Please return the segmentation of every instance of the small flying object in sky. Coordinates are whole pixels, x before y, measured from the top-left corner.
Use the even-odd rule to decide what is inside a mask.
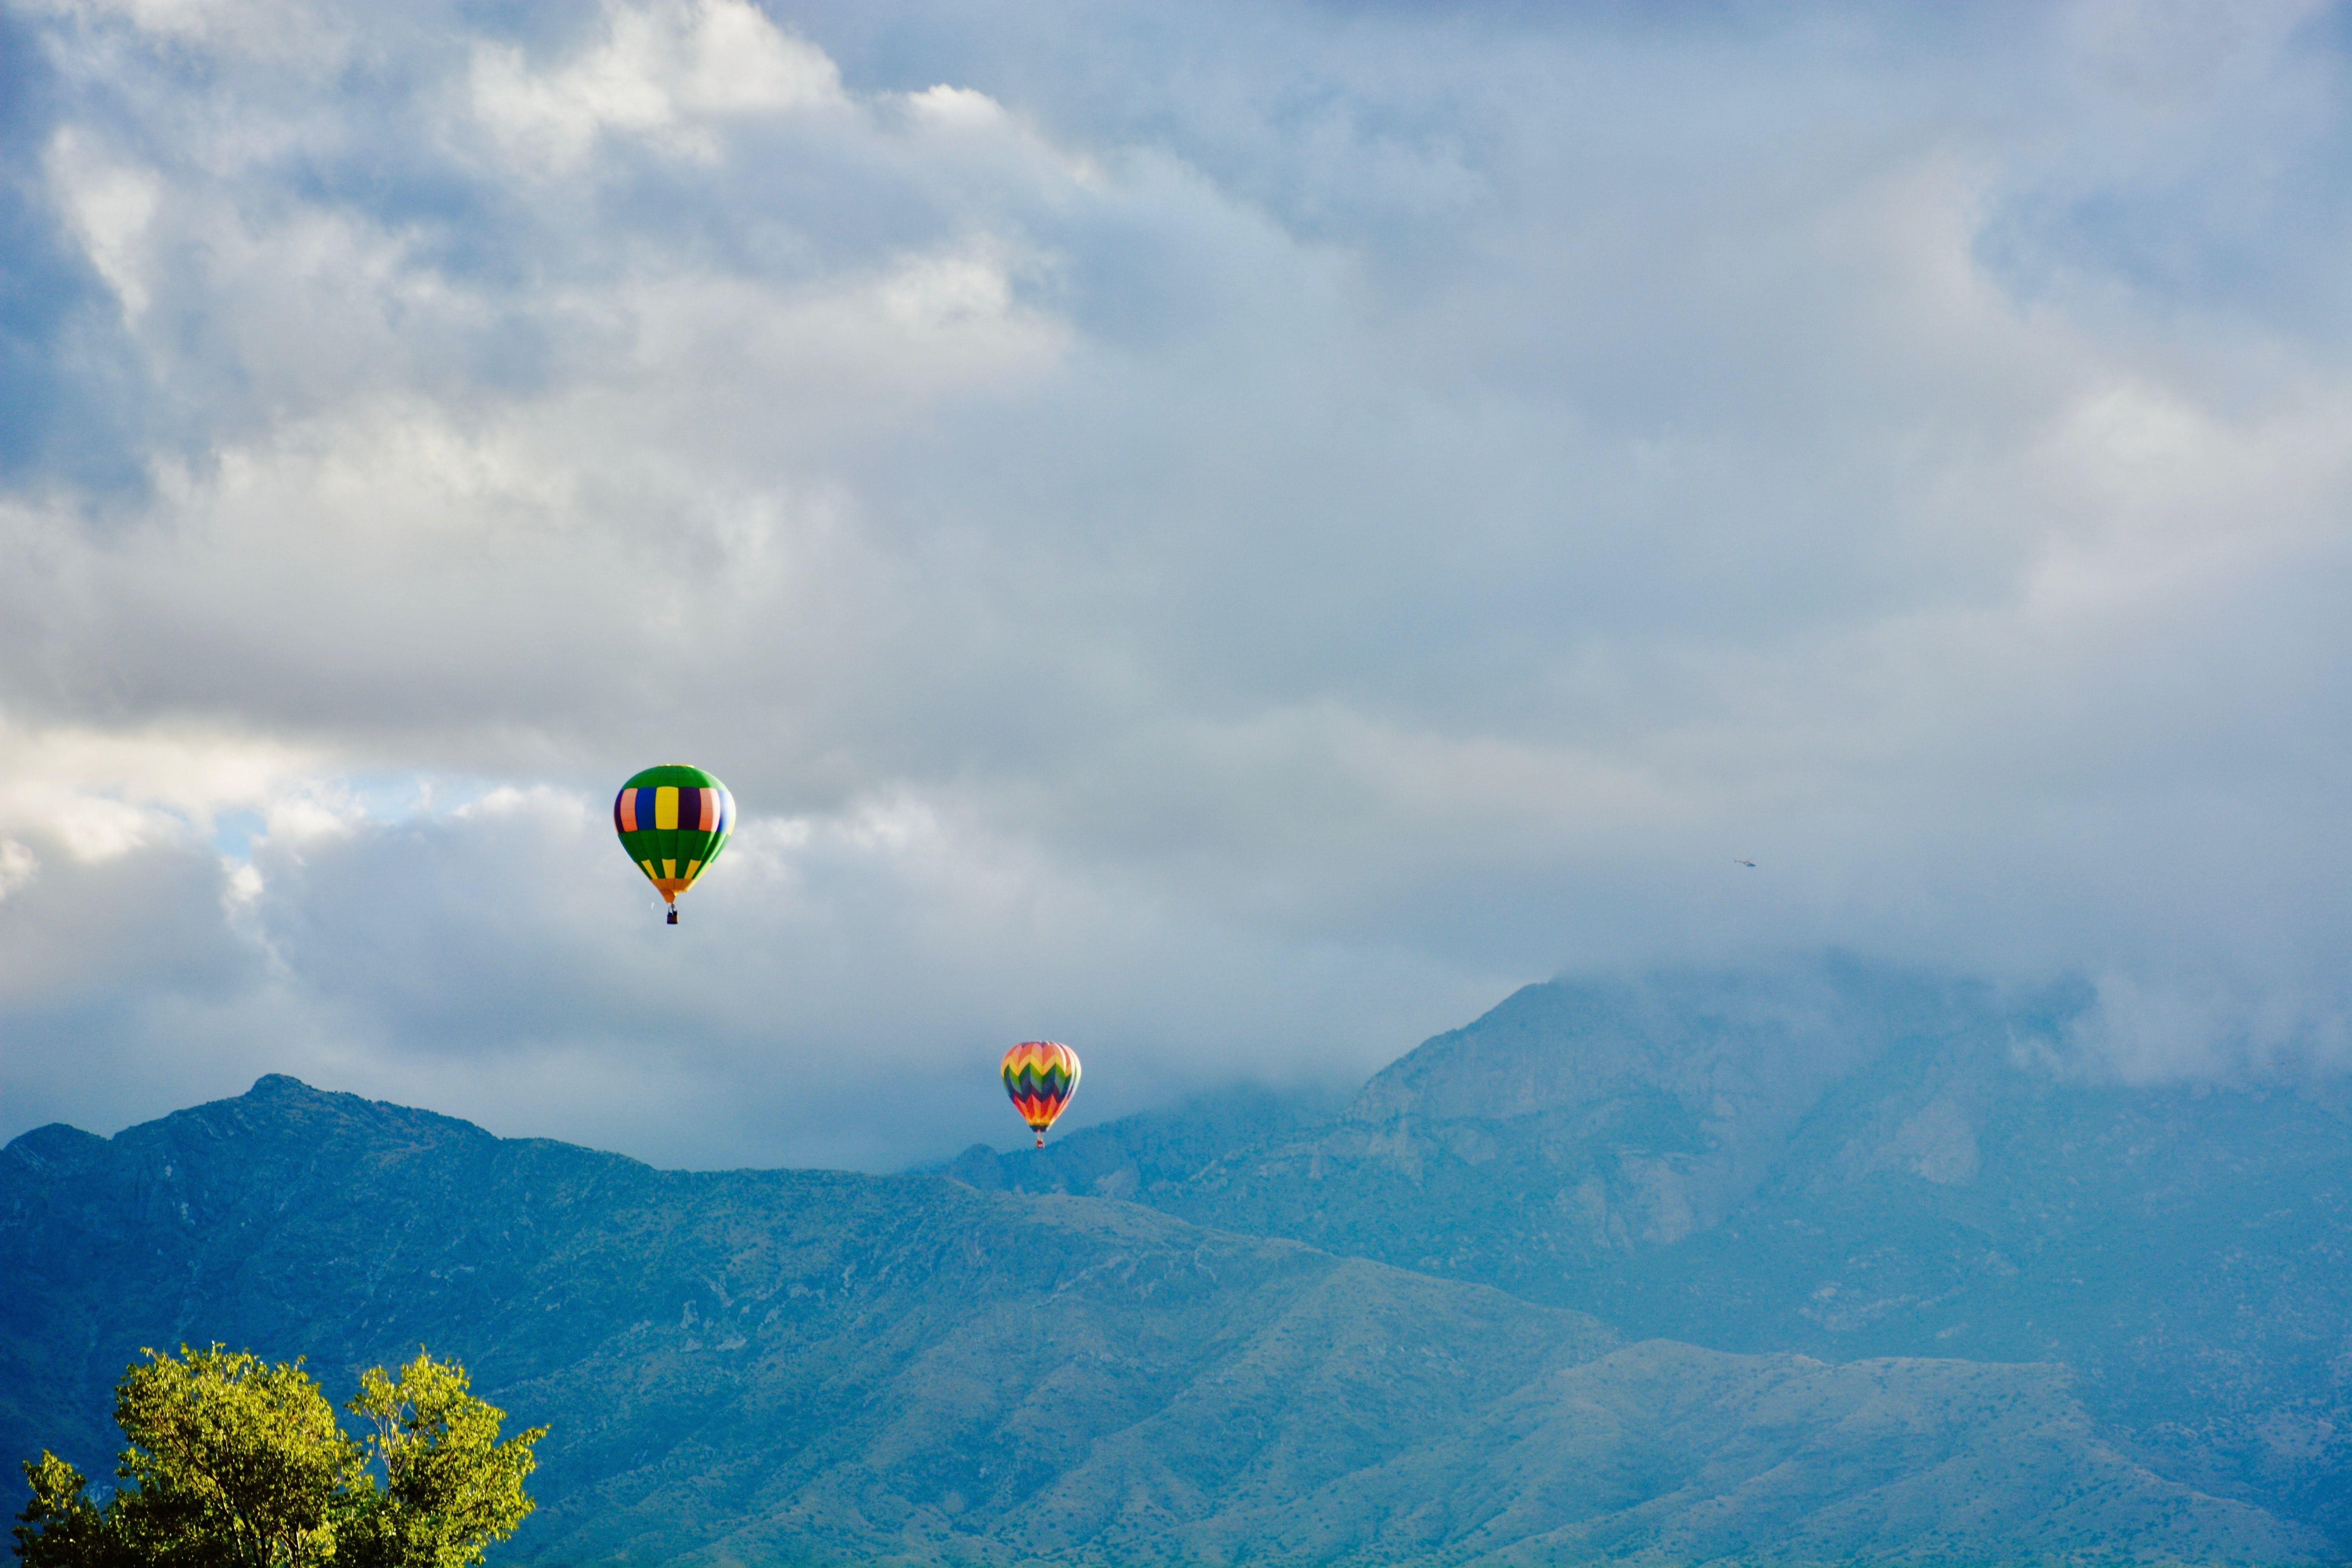
[[[1735,857],[1733,859],[1735,864],[1753,868],[1757,866],[1755,861]]]

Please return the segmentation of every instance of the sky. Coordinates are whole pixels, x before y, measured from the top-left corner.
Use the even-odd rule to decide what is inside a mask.
[[[1065,1038],[1087,1064],[1072,1125],[1252,1082],[1343,1087],[1528,983],[1560,973],[1777,963],[1822,950],[1999,980],[2090,979],[2084,1058],[2132,1079],[2352,1068],[2352,16],[2341,5],[2190,0],[1983,5],[1632,5],[652,0],[0,0],[0,1138],[58,1119],[106,1133],[276,1072],[674,1165],[823,1164],[879,1170],[1024,1137],[993,1082],[1005,1045]],[[738,798],[739,834],[671,927],[611,836],[612,793],[640,766],[704,765]]]

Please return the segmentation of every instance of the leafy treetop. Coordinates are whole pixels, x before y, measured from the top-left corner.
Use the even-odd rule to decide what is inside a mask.
[[[101,1509],[88,1499],[84,1476],[50,1452],[23,1466],[34,1493],[14,1532],[16,1556],[34,1568],[464,1568],[512,1532],[534,1506],[523,1489],[543,1426],[499,1441],[504,1413],[472,1394],[464,1368],[422,1353],[394,1375],[371,1368],[348,1409],[372,1427],[362,1444],[349,1437],[301,1362],[271,1364],[217,1345],[175,1357],[149,1351],[117,1384],[116,1418],[129,1441],[117,1469],[124,1484]]]

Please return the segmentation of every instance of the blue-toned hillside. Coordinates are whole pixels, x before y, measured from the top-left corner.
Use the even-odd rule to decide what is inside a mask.
[[[0,1445],[26,1453],[47,1442],[102,1470],[109,1385],[140,1345],[220,1340],[280,1357],[306,1352],[331,1388],[421,1343],[467,1363],[490,1398],[551,1432],[535,1487],[545,1505],[502,1556],[521,1562],[1508,1563],[1593,1561],[2326,1561],[2334,1549],[2305,1524],[2150,1471],[2109,1442],[2063,1366],[1737,1353],[1620,1335],[1584,1313],[1277,1239],[1251,1238],[1108,1199],[981,1192],[945,1179],[785,1172],[673,1173],[562,1144],[498,1140],[467,1124],[267,1078],[249,1093],[102,1140],[55,1127],[18,1139],[0,1164]]]
[[[953,1169],[986,1187],[1117,1193],[1199,1222],[1281,1237],[1591,1312],[1630,1337],[1660,1336],[1739,1352],[1798,1352],[1834,1362],[1891,1355],[2063,1363],[2124,1449],[2163,1474],[2289,1514],[2352,1549],[2352,1122],[2342,1079],[2133,1088],[2089,1074],[2066,1046],[2084,993],[2014,993],[1834,961],[1773,974],[1697,973],[1528,986],[1468,1027],[1433,1038],[1373,1079],[1343,1113],[1318,1121],[1274,1116],[1213,1156],[1192,1158],[1181,1119],[1140,1118],[1077,1134],[1040,1154],[970,1152]]]

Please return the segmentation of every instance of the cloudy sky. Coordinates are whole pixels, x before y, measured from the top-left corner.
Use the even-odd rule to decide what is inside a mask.
[[[1349,1082],[1528,981],[1570,970],[1770,962],[1823,948],[1997,977],[2093,976],[2103,1001],[2084,1038],[2140,1076],[2345,1057],[2352,914],[2352,16],[2337,5],[2189,0],[2018,5],[1150,4],[692,0],[4,0],[0,59],[0,1138],[60,1118],[106,1132],[274,1071],[673,1163],[818,1163],[883,1168],[1020,1134],[992,1080],[1004,1045],[1045,1034],[1085,1053],[1083,1121],[1234,1081]],[[738,795],[740,837],[670,929],[610,835],[611,792],[638,766],[704,764]]]

